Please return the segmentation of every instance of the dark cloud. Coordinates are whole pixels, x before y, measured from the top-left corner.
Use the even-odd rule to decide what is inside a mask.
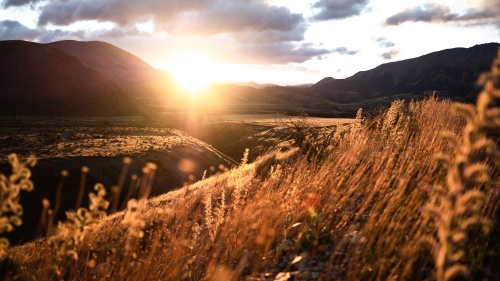
[[[42,1],[40,0],[5,0],[2,2],[2,6],[8,8],[6,7],[17,6],[24,6],[29,4],[33,4]]]
[[[360,50],[349,50],[345,47],[339,47],[331,51],[334,53],[338,53],[342,55],[354,55],[360,52],[358,51]]]
[[[399,53],[399,51],[394,49],[393,49],[388,52],[384,53],[380,55],[383,59],[389,60],[393,58],[393,57]]]
[[[379,43],[379,46],[383,48],[389,48],[395,46],[395,44],[393,42],[387,41],[387,38],[383,37],[373,39],[378,43]]]
[[[427,4],[423,7],[417,7],[405,10],[386,19],[386,25],[398,25],[407,22],[449,22],[453,21],[458,22],[465,21],[480,20],[493,19],[498,16],[493,10],[485,10],[469,9],[465,14],[461,15],[452,12],[449,7],[443,5],[433,4]]]
[[[154,0],[131,1],[113,0],[56,0],[42,7],[38,23],[42,27],[48,24],[65,25],[84,20],[109,21],[123,27],[131,26],[138,21],[152,19],[157,29],[165,30],[172,34],[181,35],[199,35],[206,36],[224,33],[252,31],[256,32],[271,31],[282,33],[287,41],[289,37],[297,37],[295,36],[286,36],[286,32],[294,35],[301,31],[300,39],[305,31],[305,20],[301,14],[292,13],[287,8],[268,5],[261,0],[244,1],[226,0],[166,0],[162,1]]]
[[[41,7],[41,14],[39,18],[38,24],[42,26],[51,23],[55,25],[68,25],[72,23],[84,20],[109,21],[116,23],[121,26],[131,25],[140,20],[153,18],[158,22],[173,22],[177,20],[177,16],[183,13],[200,11],[209,8],[215,4],[218,0],[166,0],[162,1],[156,0],[127,1],[117,0],[54,0],[48,4]]]
[[[175,34],[211,35],[226,32],[256,31],[259,32],[265,31],[288,32],[293,32],[305,24],[305,20],[301,14],[291,13],[287,8],[270,6],[266,4],[256,1],[240,1],[228,0],[224,5],[214,5],[209,9],[201,10],[196,13],[190,13],[179,15],[177,21],[167,24],[166,29]]]
[[[326,20],[337,20],[359,15],[367,7],[369,0],[319,0],[312,5],[313,8],[319,9],[319,12],[313,16],[313,20],[321,21]]]

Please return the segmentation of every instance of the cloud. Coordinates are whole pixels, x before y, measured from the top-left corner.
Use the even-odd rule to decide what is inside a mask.
[[[207,0],[203,1],[197,0],[167,0],[163,1],[153,0],[129,1],[114,0],[54,0],[48,4],[41,7],[41,12],[38,23],[41,27],[50,23],[56,25],[68,25],[80,21],[86,20],[107,21],[115,23],[121,26],[131,25],[140,20],[153,18],[157,22],[173,22],[177,20],[177,16],[184,13],[200,11],[206,9],[215,4],[218,0]]]
[[[467,0],[468,5],[473,9],[476,9],[484,11],[488,10],[489,11],[494,13],[498,16],[500,16],[500,5],[498,4],[498,0]]]
[[[34,3],[42,1],[40,0],[5,0],[2,2],[2,6],[6,8],[14,6],[20,7],[18,6],[23,6]]]
[[[27,27],[17,21],[5,20],[0,22],[0,40],[25,40],[34,41],[42,43],[46,43],[55,41],[72,39],[77,40],[102,40],[116,38],[120,38],[128,36],[136,36],[143,35],[144,33],[134,28],[128,29],[120,29],[116,28],[108,30],[101,30],[90,33],[82,30],[74,31],[61,30],[61,29],[50,30],[40,27],[33,29]]]
[[[32,29],[25,26],[17,21],[5,20],[0,22],[0,40],[24,40],[35,41],[45,43],[61,40],[72,39],[83,40],[86,36],[85,32],[81,31],[66,31],[59,29],[53,30],[49,30],[42,28]]]
[[[287,8],[271,6],[257,1],[241,1],[227,0],[218,2],[224,2],[223,4],[215,5],[207,9],[200,10],[195,13],[188,13],[179,15],[176,21],[167,24],[166,29],[175,34],[212,35],[227,32],[256,31],[257,32],[267,31],[288,32],[294,32],[296,29],[305,24],[305,18],[300,14],[292,13]]]
[[[185,36],[196,35],[206,36],[231,32],[256,31],[254,32],[273,31],[284,33],[289,32],[294,33],[298,30],[305,32],[302,28],[305,24],[305,20],[301,14],[292,13],[288,8],[271,6],[260,0],[243,1],[227,0],[166,0],[162,1],[154,0],[129,1],[115,0],[56,0],[40,8],[41,12],[38,22],[39,26],[44,26],[48,24],[61,25],[66,25],[85,20],[94,20],[104,22],[112,22],[122,27],[130,26],[138,22],[152,19],[157,29],[166,31],[172,34]]]
[[[366,9],[368,4],[369,0],[319,0],[312,5],[313,8],[319,9],[319,12],[312,17],[313,20],[321,21],[328,20],[336,20],[348,18],[354,16],[360,15],[361,12]]]
[[[498,16],[493,10],[480,10],[472,8],[468,10],[465,14],[461,15],[452,12],[449,7],[443,5],[433,4],[427,4],[422,7],[418,7],[407,9],[388,18],[387,18],[385,23],[388,25],[398,25],[407,22],[463,22],[477,20],[486,20],[493,19]]]
[[[33,40],[40,36],[40,32],[31,29],[23,25],[17,21],[8,20],[0,21],[0,40]]]
[[[240,55],[233,54],[232,58],[237,58],[236,62],[256,63],[258,62],[267,64],[280,63],[302,62],[332,52],[317,46],[307,46],[302,43],[308,24],[303,15],[291,12],[288,8],[269,5],[263,0],[148,0],[134,1],[112,0],[55,0],[40,8],[41,12],[38,21],[39,28],[50,24],[62,26],[85,20],[92,20],[100,22],[110,22],[116,24],[116,30],[107,34],[97,34],[101,37],[123,36],[120,30],[124,29],[132,32],[137,22],[151,21],[154,25],[157,32],[165,32],[172,36],[185,38],[202,37],[206,40],[222,37],[220,41],[226,44],[224,48],[230,53],[237,51]],[[88,36],[96,36],[94,32]]]
[[[379,42],[379,46],[383,48],[387,48],[394,47],[395,45],[395,43],[389,41],[388,42],[386,37],[379,37],[374,39],[378,44]]]
[[[380,55],[383,59],[388,60],[392,59],[393,57],[399,53],[399,51],[394,49],[392,49],[388,52],[384,53]]]
[[[354,55],[360,52],[358,51],[360,50],[349,50],[345,47],[339,47],[331,51],[334,53],[338,53],[342,55]]]
[[[297,44],[289,42],[279,42],[281,43],[256,45],[240,45],[230,50],[227,54],[225,60],[232,61],[237,61],[241,63],[254,64],[276,64],[297,63],[301,63],[311,59],[317,57],[332,53],[332,50],[316,48],[313,44]]]

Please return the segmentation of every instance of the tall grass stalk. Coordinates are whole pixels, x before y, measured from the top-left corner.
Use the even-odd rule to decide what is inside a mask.
[[[16,154],[10,154],[8,157],[8,161],[11,167],[11,175],[7,176],[0,174],[0,235],[2,235],[6,232],[11,232],[16,227],[20,226],[22,223],[23,208],[19,201],[20,201],[20,194],[22,190],[27,191],[33,191],[34,186],[31,180],[31,172],[29,167],[33,167],[36,163],[36,158],[30,158],[25,161],[27,162],[20,162]],[[4,257],[9,246],[9,242],[7,238],[0,236],[0,258]]]
[[[430,245],[433,252],[436,264],[438,280],[451,280],[459,275],[466,276],[470,274],[470,268],[466,265],[469,234],[474,227],[482,228],[487,234],[492,226],[491,220],[483,214],[487,194],[495,183],[491,176],[494,163],[499,163],[500,157],[496,141],[487,135],[491,130],[500,131],[500,125],[500,56],[500,50],[498,57],[494,62],[491,73],[483,75],[480,81],[485,87],[478,97],[476,106],[465,104],[455,104],[452,109],[466,118],[466,124],[461,137],[451,132],[443,132],[442,137],[450,141],[455,150],[454,157],[441,152],[436,156],[447,168],[446,186],[435,186],[430,202],[426,206],[426,213],[431,216],[437,229],[436,236],[425,236],[423,240]]]

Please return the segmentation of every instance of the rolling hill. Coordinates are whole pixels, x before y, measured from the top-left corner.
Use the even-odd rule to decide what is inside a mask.
[[[70,40],[48,43],[47,45],[58,49],[76,57],[85,65],[95,70],[108,79],[114,82],[125,91],[133,97],[141,99],[166,99],[170,95],[177,90],[171,77],[168,72],[156,69],[138,57],[124,50],[106,42],[98,41],[92,41],[86,42]]]
[[[400,94],[410,94],[421,95],[427,92],[437,91],[438,95],[450,97],[455,100],[468,101],[474,101],[479,90],[475,85],[478,75],[489,69],[492,60],[495,56],[500,44],[496,43],[489,43],[466,48],[454,48],[431,53],[416,58],[383,64],[373,69],[359,72],[352,76],[345,79],[336,79],[329,77],[323,79],[309,88],[324,97],[336,102],[345,103],[359,102],[381,97],[388,97]]]
[[[115,84],[104,77],[96,71],[82,64],[79,59],[64,52],[46,45],[17,40],[15,41],[0,41],[0,100],[0,115],[87,116],[104,116],[145,115],[145,109],[134,100]]]

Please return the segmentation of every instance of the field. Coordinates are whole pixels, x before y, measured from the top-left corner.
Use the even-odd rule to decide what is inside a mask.
[[[155,162],[159,166],[152,191],[153,195],[161,194],[201,179],[205,171],[207,176],[223,171],[218,166],[230,167],[234,165],[233,161],[209,145],[167,125],[140,117],[90,118],[28,117],[0,117],[0,153],[5,156],[0,160],[0,171],[6,174],[10,169],[6,156],[13,152],[23,159],[32,156],[36,156],[38,164],[33,168],[33,180],[37,188],[31,193],[25,194],[21,201],[25,206],[24,215],[26,223],[14,232],[8,234],[14,244],[31,240],[38,222],[43,198],[54,201],[62,169],[69,171],[69,175],[65,180],[65,188],[62,193],[63,200],[58,218],[63,220],[65,211],[74,207],[81,178],[81,170],[83,166],[89,168],[86,181],[85,193],[92,191],[94,184],[99,182],[109,186],[116,182],[122,169],[124,157],[131,157],[130,173],[140,175],[142,167],[148,162]],[[182,160],[197,163],[188,171],[181,171],[178,165]],[[87,197],[83,202],[87,204]]]
[[[130,169],[131,173],[140,174],[141,168],[149,161],[159,165],[151,195],[158,195],[178,188],[201,179],[205,172],[205,177],[221,172],[238,164],[246,148],[251,148],[250,160],[253,160],[268,148],[284,141],[288,129],[285,124],[299,119],[293,117],[253,114],[255,115],[219,115],[206,117],[200,128],[209,142],[204,143],[173,127],[167,120],[176,120],[176,116],[154,121],[144,117],[85,118],[55,117],[0,117],[0,154],[5,155],[13,153],[24,159],[33,155],[39,160],[33,170],[33,180],[37,188],[32,192],[23,196],[21,201],[25,207],[25,224],[8,235],[13,244],[32,240],[42,207],[41,201],[44,197],[54,202],[61,171],[66,169],[70,174],[65,180],[67,188],[63,189],[61,212],[57,215],[57,219],[65,219],[64,211],[73,208],[80,184],[81,167],[88,167],[86,193],[91,191],[94,184],[99,182],[109,186],[113,185],[120,175],[124,157],[129,157],[133,160]],[[349,119],[307,118],[315,126],[332,126],[341,122],[349,122]],[[229,134],[221,138],[219,127],[234,133],[233,123],[237,125],[240,132],[253,132],[248,135],[240,135],[240,139],[231,138]],[[197,167],[186,173],[179,169],[179,164],[183,159],[187,159]],[[0,160],[0,171],[5,174],[10,170],[6,157]],[[215,148],[206,143],[214,143]],[[125,201],[124,192],[121,199]],[[211,141],[216,138],[222,141]],[[128,179],[125,184],[131,184]]]

